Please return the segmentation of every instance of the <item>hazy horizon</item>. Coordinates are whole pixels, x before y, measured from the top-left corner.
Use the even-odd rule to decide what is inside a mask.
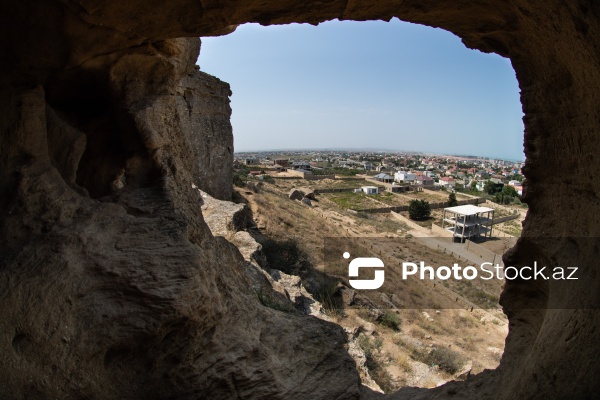
[[[296,24],[264,27],[254,24],[240,26],[234,33],[222,37],[204,38],[199,63],[201,70],[230,83],[233,93],[231,100],[235,152],[353,148],[378,148],[391,152],[414,152],[440,154],[461,154],[520,161],[524,160],[522,113],[517,82],[510,61],[499,56],[467,49],[456,36],[446,31],[395,20],[388,22],[372,22],[332,21],[315,26]]]
[[[485,155],[464,153],[463,154],[453,153],[443,153],[427,151],[419,151],[400,149],[367,148],[346,148],[324,147],[316,147],[312,148],[267,148],[243,150],[234,150],[234,154],[247,153],[264,153],[269,152],[274,153],[297,152],[318,152],[322,151],[343,152],[361,152],[384,153],[412,153],[421,155],[432,156],[468,157],[485,158],[508,161],[523,162],[525,158],[519,159],[500,157],[494,157]]]

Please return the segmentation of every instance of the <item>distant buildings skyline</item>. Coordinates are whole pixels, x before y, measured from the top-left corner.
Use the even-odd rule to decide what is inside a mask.
[[[366,153],[380,153],[399,154],[403,153],[410,154],[410,153],[428,156],[441,157],[447,156],[450,157],[461,157],[479,159],[500,160],[523,163],[526,159],[525,155],[518,159],[486,154],[459,154],[439,152],[423,151],[404,149],[363,148],[336,148],[330,147],[298,148],[283,148],[261,149],[238,150],[234,147],[234,155],[249,153],[271,153],[294,152],[343,152]]]

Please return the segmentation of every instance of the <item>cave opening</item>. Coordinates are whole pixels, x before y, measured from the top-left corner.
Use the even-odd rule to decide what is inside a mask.
[[[235,32],[224,37],[202,38],[203,44],[198,61],[200,69],[230,83],[232,88],[232,121],[237,151],[254,158],[262,152],[298,154],[305,150],[368,150],[373,153],[410,151],[436,155],[473,155],[482,160],[497,159],[497,173],[506,166],[521,168],[524,160],[522,145],[524,131],[518,85],[511,62],[495,54],[487,54],[465,48],[458,38],[446,31],[393,20],[389,22],[371,22],[336,21],[321,24],[317,27],[305,25],[260,27],[256,25],[243,25]],[[496,367],[503,353],[503,342],[508,332],[507,320],[498,304],[501,287],[495,287],[496,314],[490,313],[473,317],[472,311],[451,310],[452,329],[440,335],[430,314],[440,310],[402,310],[401,319],[409,322],[405,328],[408,335],[432,350],[426,355],[403,338],[390,340],[399,350],[384,350],[388,345],[379,338],[365,337],[361,346],[367,355],[367,368],[376,383],[386,392],[392,392],[404,386],[435,387],[462,370],[467,359],[473,373]],[[515,240],[501,240],[502,246],[490,246],[500,256],[515,244],[528,209],[522,209],[516,222],[500,226],[498,235]],[[442,374],[430,374],[421,380],[410,377],[420,364],[437,365]],[[489,298],[489,294],[479,289],[461,288],[461,295]],[[389,45],[374,50],[368,47],[381,39]],[[491,169],[488,175],[478,175],[479,183],[490,180],[493,174]],[[393,360],[391,368],[383,366],[384,353]],[[506,217],[509,212],[499,204],[497,215]],[[420,312],[427,314],[425,324],[418,321]],[[367,30],[350,31],[365,24],[370,24]],[[424,32],[427,37],[422,41],[415,37]],[[409,40],[395,42],[399,34]],[[495,327],[500,334],[488,336]]]
[[[51,76],[45,86],[47,106],[46,115],[48,135],[49,152],[53,165],[61,174],[67,183],[77,190],[82,190],[94,199],[108,196],[125,187],[148,187],[160,185],[161,171],[152,158],[140,135],[133,118],[111,88],[105,71],[92,69],[74,68],[66,72]]]
[[[168,271],[174,274],[147,285],[174,299],[174,308],[152,311],[149,316],[159,323],[138,324],[137,312],[128,312],[107,321],[102,309],[80,305],[110,304],[112,297],[98,296],[108,286],[88,275],[79,275],[80,264],[72,260],[81,253],[80,231],[86,231],[97,237],[84,243],[89,266],[109,265],[111,284],[132,258],[129,252],[105,256],[122,231],[115,229],[100,237],[105,226],[136,226],[152,222],[104,212],[104,225],[72,217],[74,209],[106,206],[63,189],[64,184],[47,162],[42,136],[56,124],[45,129],[37,124],[43,121],[44,94],[39,85],[49,85],[47,75],[99,57],[124,53],[135,57],[158,41],[173,44],[172,55],[152,53],[166,66],[193,66],[176,48],[186,48],[177,38],[227,34],[240,24],[256,21],[266,25],[299,22],[317,23],[335,18],[359,21],[397,18],[446,29],[460,36],[468,47],[509,56],[519,79],[526,129],[525,137],[528,216],[520,242],[503,258],[508,262],[529,262],[533,256],[562,265],[581,265],[583,288],[576,288],[550,281],[544,289],[520,282],[505,287],[500,300],[510,318],[510,330],[500,368],[461,382],[451,382],[435,390],[402,389],[394,398],[594,398],[598,390],[598,323],[598,245],[576,238],[596,236],[598,183],[590,178],[596,171],[598,112],[598,6],[588,0],[573,2],[532,1],[498,2],[435,1],[329,2],[183,2],[99,2],[86,8],[70,2],[26,3],[6,2],[3,49],[2,144],[4,186],[2,231],[7,245],[2,253],[4,341],[2,397],[81,397],[130,398],[222,396],[313,398],[377,398],[341,369],[339,361],[348,355],[334,331],[320,337],[314,334],[315,318],[293,319],[256,306],[236,295],[244,289],[236,284],[203,307],[194,308],[198,285],[172,286],[172,282],[190,282],[198,244],[207,258],[207,286],[214,284],[217,271],[237,272],[229,266],[239,266],[239,257],[224,263],[217,260],[230,252],[191,228],[192,246],[182,233],[175,243],[192,255],[181,262],[163,253],[135,266],[141,272]],[[201,310],[207,318],[190,328],[190,340],[180,341],[177,351],[193,356],[171,369],[173,378],[139,373],[135,367],[102,376],[104,354],[115,345],[113,338],[135,338],[128,329],[132,324],[158,339],[164,337],[164,323],[190,311]],[[61,135],[54,131],[51,160],[67,182],[74,178],[73,159],[60,152]],[[158,232],[145,243],[173,242],[172,225],[161,221],[143,232]],[[208,341],[199,340],[208,320],[216,326]],[[241,348],[240,358],[222,357],[225,348]],[[172,349],[159,346],[156,361],[161,363]],[[218,319],[223,303],[238,313]],[[137,310],[118,296],[115,309]],[[80,154],[84,140],[70,141],[73,154]],[[578,303],[577,309],[562,309],[561,302],[568,298]],[[55,102],[47,114],[57,111],[61,120],[69,119]],[[31,234],[42,216],[43,236]],[[168,121],[157,120],[156,131],[164,131]],[[56,236],[52,229],[57,220],[64,235]],[[62,329],[49,336],[49,323]],[[152,295],[151,307],[165,304]],[[143,290],[138,279],[126,285]],[[548,233],[558,236],[558,242],[545,240]],[[197,217],[196,208],[187,214],[189,221]],[[124,67],[135,75],[135,64]],[[166,155],[182,156],[171,148]],[[528,310],[532,302],[543,305]],[[147,365],[143,357],[134,363]]]

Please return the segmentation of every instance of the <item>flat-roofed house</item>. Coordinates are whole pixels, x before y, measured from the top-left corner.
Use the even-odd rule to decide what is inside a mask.
[[[369,195],[374,194],[378,194],[379,192],[379,188],[375,186],[362,186],[361,188],[364,193]]]
[[[395,180],[398,182],[403,182],[410,183],[415,182],[416,178],[416,174],[404,171],[397,171],[394,175]]]

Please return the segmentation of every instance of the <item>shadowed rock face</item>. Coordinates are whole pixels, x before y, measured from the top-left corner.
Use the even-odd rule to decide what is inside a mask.
[[[446,29],[460,36],[468,47],[509,56],[519,79],[526,127],[524,146],[527,157],[525,198],[530,207],[520,242],[505,258],[509,264],[529,263],[533,258],[557,265],[578,265],[585,282],[576,292],[561,284],[508,283],[501,299],[510,320],[510,331],[500,368],[462,383],[451,383],[432,391],[405,388],[391,398],[592,398],[599,392],[598,312],[587,309],[598,304],[598,244],[576,238],[600,236],[599,172],[600,80],[600,4],[591,0],[570,1],[394,1],[189,1],[6,1],[0,4],[0,110],[0,240],[0,398],[15,398],[356,398],[361,396],[359,378],[344,345],[344,335],[338,327],[312,318],[281,313],[261,306],[250,288],[239,251],[227,241],[213,237],[202,219],[199,196],[192,183],[221,199],[230,195],[228,163],[232,154],[227,85],[194,70],[199,40],[174,38],[224,34],[245,21],[272,24],[299,22],[317,23],[329,19],[401,19]],[[531,303],[558,309],[568,299],[582,306],[579,310],[524,309]],[[545,236],[565,238],[549,243]]]
[[[199,39],[170,40],[168,54],[134,50],[113,62],[104,77],[111,107],[81,115],[61,102],[53,108],[43,87],[3,92],[6,107],[15,110],[2,135],[4,169],[1,232],[3,243],[0,271],[0,398],[142,398],[309,398],[314,393],[323,398],[357,398],[360,379],[345,349],[346,339],[340,327],[317,319],[282,313],[260,305],[245,272],[245,263],[238,249],[224,239],[213,237],[202,217],[200,192],[193,188],[202,172],[193,157],[204,151],[202,142],[191,136],[190,125],[201,119],[193,114],[221,108],[228,119],[228,85],[194,70]],[[231,126],[220,120],[227,127],[220,138],[207,139],[209,149],[231,145]],[[231,159],[228,152],[227,169],[212,181],[231,180]],[[214,90],[216,106],[196,97]],[[232,189],[216,185],[223,198]],[[101,143],[105,134],[111,143]],[[192,102],[189,108],[180,103]]]

